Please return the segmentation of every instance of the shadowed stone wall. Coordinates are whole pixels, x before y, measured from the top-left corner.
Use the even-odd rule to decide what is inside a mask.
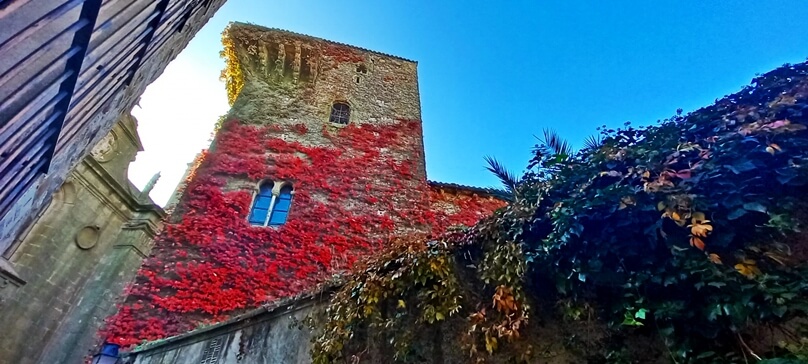
[[[98,79],[99,83],[87,89],[88,95],[68,113],[47,173],[39,176],[4,216],[0,216],[0,253],[25,234],[25,229],[43,214],[53,195],[83,161],[93,146],[112,130],[114,123],[135,106],[148,85],[161,75],[165,68],[182,50],[223,4],[227,0],[146,0],[136,1],[102,0],[99,22],[91,40],[91,49],[84,63],[85,67],[77,89]],[[20,285],[18,270],[24,270],[0,256],[0,285]],[[47,3],[28,0],[12,2],[14,6],[6,7],[7,1],[3,6],[10,18],[25,21],[25,8],[45,7]],[[145,20],[162,6],[168,11],[156,18],[156,24]],[[123,61],[116,64],[111,60],[137,55],[137,63]],[[151,39],[144,54],[137,53],[139,43],[147,39]],[[31,27],[40,28],[49,22],[60,23],[67,21],[68,15]],[[32,45],[38,41],[31,37],[25,47]],[[0,291],[0,297],[8,297],[8,293]],[[131,50],[128,54],[119,51],[123,48]],[[155,32],[152,38],[146,37],[150,32]],[[74,94],[74,101],[79,98]],[[16,29],[12,27],[3,31]]]
[[[129,115],[121,117],[113,129],[69,176],[38,220],[25,231],[4,254],[27,283],[21,287],[5,286],[10,291],[0,305],[0,324],[3,328],[3,338],[0,342],[0,363],[78,363],[95,345],[95,333],[103,320],[114,308],[114,300],[122,294],[123,286],[131,280],[142,260],[150,250],[151,239],[159,228],[163,211],[128,181],[127,174],[128,165],[142,148],[136,132],[136,121]]]
[[[117,364],[195,364],[204,363],[227,364],[309,364],[312,332],[304,322],[309,316],[320,317],[328,298],[325,294],[287,301],[255,310],[222,323],[198,329],[179,336],[147,344],[121,356]],[[602,324],[589,320],[562,322],[555,320],[543,320],[529,326],[515,345],[531,345],[531,354],[517,362],[528,364],[581,364],[591,362],[586,352],[601,350],[608,337]],[[472,362],[462,337],[468,328],[468,320],[456,317],[438,324],[421,326],[413,338],[410,356],[403,362],[429,364],[462,364]],[[383,339],[364,328],[356,330],[357,341],[363,342],[360,352],[346,353],[345,363],[394,363],[393,350]],[[664,346],[654,338],[635,335],[630,338],[632,346],[626,349],[643,358],[642,363],[657,364],[668,363],[667,356],[663,351]],[[514,362],[507,352],[501,351],[486,358],[486,363],[504,364]]]
[[[201,329],[170,341],[149,346],[144,351],[122,358],[118,363],[137,364],[190,364],[209,363],[226,364],[245,363],[258,364],[281,363],[289,364],[310,363],[309,346],[311,335],[310,330],[302,328],[300,322],[312,312],[313,302],[306,302],[301,305],[281,307],[259,314],[252,318],[248,318],[205,329]]]

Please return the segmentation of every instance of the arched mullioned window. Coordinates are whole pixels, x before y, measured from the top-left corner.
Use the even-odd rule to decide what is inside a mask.
[[[277,226],[282,225],[286,222],[291,205],[293,187],[289,183],[277,184],[281,187],[279,191],[275,190],[276,183],[269,181],[265,181],[259,185],[258,193],[255,195],[249,217],[249,224],[256,226]]]
[[[350,107],[347,103],[343,102],[337,102],[333,103],[329,120],[332,123],[347,125],[350,119]]]

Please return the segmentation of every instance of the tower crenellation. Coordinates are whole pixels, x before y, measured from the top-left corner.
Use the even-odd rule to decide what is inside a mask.
[[[225,32],[225,57],[229,63],[225,75],[228,82],[239,84],[231,93],[231,101],[235,101],[233,93],[238,94],[240,98],[252,98],[275,104],[275,115],[249,113],[257,110],[253,108],[243,109],[238,117],[246,122],[267,123],[262,117],[269,116],[282,119],[307,120],[321,122],[327,120],[333,102],[345,102],[351,106],[353,118],[366,122],[391,122],[397,119],[420,120],[420,103],[417,83],[416,62],[355,47],[289,32],[238,23],[233,23]],[[277,98],[272,100],[262,97],[277,94]]]

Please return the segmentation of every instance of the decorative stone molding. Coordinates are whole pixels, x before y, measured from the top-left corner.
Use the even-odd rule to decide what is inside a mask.
[[[91,154],[93,158],[102,163],[107,162],[111,160],[115,157],[116,153],[115,153],[117,145],[117,137],[114,132],[110,132],[92,149]]]
[[[77,190],[75,185],[69,177],[58,190],[54,194],[53,201],[58,201],[63,204],[73,205],[75,202]]]

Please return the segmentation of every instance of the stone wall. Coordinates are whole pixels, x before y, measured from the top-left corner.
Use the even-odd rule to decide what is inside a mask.
[[[116,126],[81,164],[71,173],[37,221],[26,230],[4,254],[27,283],[9,294],[7,299],[0,304],[0,325],[5,328],[0,348],[0,363],[53,363],[78,362],[96,345],[95,333],[105,317],[114,311],[114,302],[122,293],[124,285],[131,280],[142,260],[149,252],[151,239],[159,228],[162,211],[128,181],[127,168],[141,147],[136,131],[136,122],[131,116],[120,118]]]
[[[310,318],[321,314],[328,296],[323,294],[283,302],[255,310],[225,322],[202,328],[174,337],[150,343],[121,354],[118,364],[195,364],[204,363],[227,364],[308,364],[312,362],[310,355],[312,331],[307,323]],[[503,345],[519,348],[517,352],[530,352],[525,357],[517,358],[512,351],[503,349],[493,355],[484,356],[486,363],[499,364],[512,363],[537,364],[581,364],[591,362],[589,355],[603,350],[609,342],[608,331],[604,325],[593,320],[561,321],[535,318],[537,322],[524,329],[521,337]],[[470,323],[463,317],[456,317],[433,325],[423,324],[417,327],[418,333],[414,335],[409,358],[399,362],[430,364],[461,364],[471,362],[463,337]],[[383,336],[361,327],[356,333],[358,342],[365,344],[345,350],[344,363],[394,363],[393,350],[384,340]],[[663,346],[655,337],[632,335],[626,340],[632,344],[625,350],[637,358],[644,358],[637,362],[660,364],[669,362]]]
[[[66,180],[71,172],[83,161],[93,146],[109,133],[116,121],[135,106],[148,85],[154,81],[223,4],[226,0],[172,0],[160,2],[173,11],[158,18],[158,28],[146,54],[138,55],[139,63],[130,63],[121,70],[113,62],[90,65],[94,61],[118,58],[113,52],[103,53],[101,49],[93,49],[84,65],[90,69],[83,73],[78,86],[99,78],[99,87],[93,87],[78,106],[69,111],[46,174],[40,175],[15,203],[10,212],[0,217],[0,250],[4,250],[29,226],[41,215],[50,202],[52,196]],[[133,24],[145,17],[147,13],[137,19],[125,19],[136,14],[120,10],[130,6],[132,2],[104,0],[101,13],[106,19],[114,14],[121,17],[98,27],[93,35],[94,45],[101,41],[96,39],[128,39],[134,42],[141,42],[148,30],[130,28]],[[0,277],[6,277],[10,284],[17,284],[14,264],[0,258]],[[127,47],[137,45],[111,41],[104,45],[105,49],[121,50],[117,47]],[[153,10],[159,1],[153,1],[147,6]],[[16,9],[12,8],[9,16],[14,17]],[[120,71],[117,75],[111,71]],[[132,34],[143,34],[136,37]]]
[[[206,363],[229,364],[243,363],[260,364],[280,363],[289,364],[302,364],[311,362],[309,352],[311,333],[301,322],[309,315],[317,304],[309,299],[293,305],[281,306],[271,309],[255,311],[248,316],[208,328],[200,329],[185,335],[150,345],[131,353],[122,355],[119,363],[136,364],[193,364]]]
[[[296,120],[321,124],[328,120],[332,101],[348,101],[352,108],[352,119],[366,123],[377,123],[390,122],[396,119],[420,120],[420,103],[417,80],[416,62],[402,58],[295,33],[240,23],[232,23],[225,34],[232,43],[233,58],[229,59],[231,66],[240,68],[242,86],[233,106],[233,116],[248,122],[266,123],[271,121]],[[275,92],[288,97],[277,97],[266,92]]]

